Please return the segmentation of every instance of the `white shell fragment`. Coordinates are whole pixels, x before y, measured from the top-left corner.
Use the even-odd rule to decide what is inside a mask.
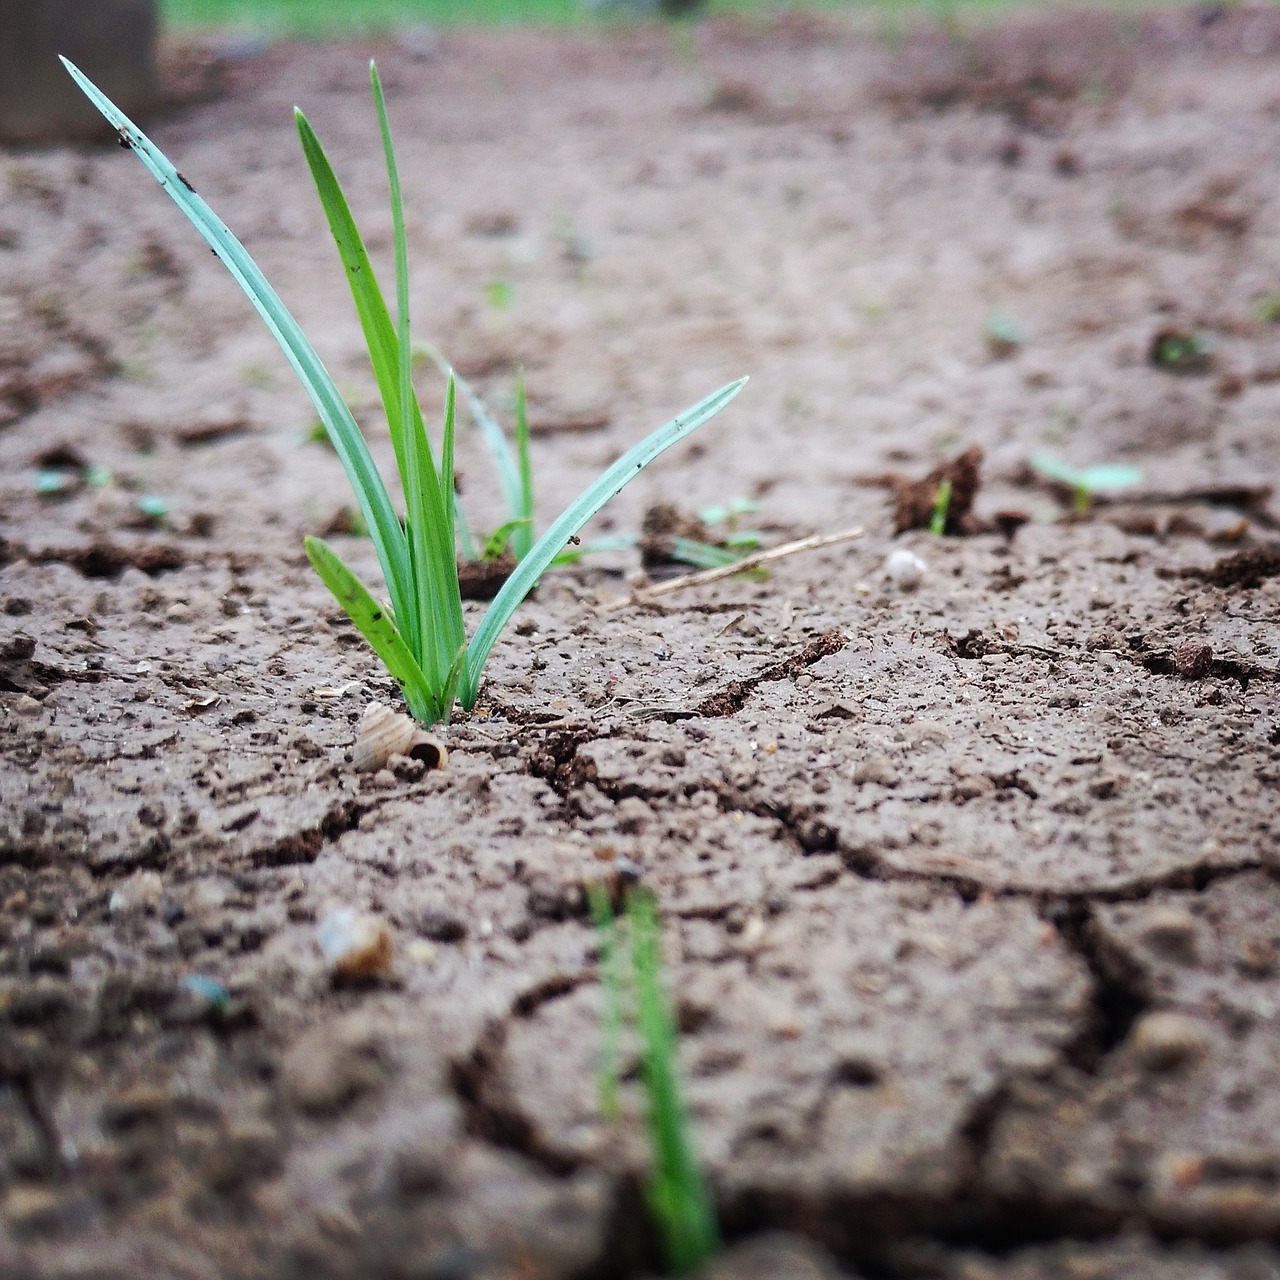
[[[443,768],[447,762],[447,753],[443,743],[425,732],[412,718],[374,701],[365,710],[357,726],[353,752],[353,767],[360,772],[375,772],[383,768],[392,757],[397,755],[422,760],[430,769]]]
[[[900,590],[911,591],[919,586],[927,569],[926,561],[908,549],[899,548],[892,551],[887,558],[885,566],[885,574]]]
[[[374,977],[390,970],[393,961],[394,945],[391,933],[386,924],[376,916],[348,907],[341,907],[328,912],[317,924],[316,940],[334,977],[356,980]]]

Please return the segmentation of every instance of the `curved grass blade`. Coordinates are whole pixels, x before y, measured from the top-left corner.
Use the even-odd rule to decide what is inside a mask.
[[[60,59],[81,90],[131,148],[228,269],[271,331],[308,393],[349,478],[375,546],[398,617],[404,617],[409,599],[410,569],[407,542],[360,430],[315,350],[245,248],[163,154],[130,119],[67,58]]]
[[[431,721],[441,718],[439,705],[419,665],[403,639],[395,623],[338,555],[321,539],[308,535],[304,541],[306,553],[313,567],[404,692],[412,714],[419,719],[428,714]]]
[[[716,391],[648,436],[612,465],[568,507],[535,544],[497,594],[476,631],[468,647],[467,670],[460,696],[467,711],[472,708],[478,695],[480,675],[491,649],[515,610],[569,541],[601,508],[654,459],[717,414],[737,396],[748,379],[742,378]]]

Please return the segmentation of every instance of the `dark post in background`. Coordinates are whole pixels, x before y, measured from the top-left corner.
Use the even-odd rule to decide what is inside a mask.
[[[0,0],[0,144],[55,142],[103,137],[106,126],[72,83],[56,57],[62,53],[75,62],[128,113],[145,113],[156,105],[159,97],[156,72],[157,0]]]

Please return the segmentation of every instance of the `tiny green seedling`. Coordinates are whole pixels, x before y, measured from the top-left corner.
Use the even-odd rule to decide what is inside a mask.
[[[1047,454],[1037,454],[1032,459],[1032,466],[1041,476],[1072,489],[1075,512],[1086,515],[1091,508],[1093,496],[1100,493],[1112,493],[1140,485],[1143,480],[1142,472],[1136,467],[1123,464],[1101,464],[1080,470]]]
[[[470,711],[478,699],[482,670],[493,646],[515,610],[562,549],[600,508],[653,460],[715,415],[739,393],[746,379],[730,383],[672,420],[620,457],[536,541],[497,594],[473,634],[467,639],[456,561],[457,528],[453,457],[456,386],[448,382],[440,453],[433,452],[412,383],[408,256],[400,185],[382,86],[372,63],[370,75],[390,187],[395,257],[397,319],[393,322],[346,198],[315,132],[300,111],[295,114],[303,150],[347,275],[385,410],[406,507],[403,519],[397,514],[354,417],[308,339],[244,247],[148,137],[73,64],[62,60],[75,81],[209,244],[259,312],[309,394],[349,478],[376,551],[391,601],[381,605],[324,540],[308,536],[304,545],[312,565],[403,691],[410,713],[424,725],[448,720],[457,701]]]
[[[931,534],[940,537],[944,535],[952,496],[952,481],[948,478],[943,478],[939,483],[929,526]]]
[[[1015,354],[1026,343],[1026,334],[1022,327],[1007,314],[996,311],[989,316],[985,328],[985,335],[989,350],[996,358],[1006,358]]]
[[[681,1098],[676,1053],[676,1031],[663,989],[656,905],[651,891],[633,887],[626,893],[626,923],[631,949],[635,1023],[641,1049],[641,1073],[646,1102],[646,1118],[654,1164],[647,1190],[650,1209],[662,1235],[670,1268],[678,1277],[692,1273],[719,1250],[719,1238],[714,1211],[691,1142],[688,1117]],[[601,938],[601,965],[605,1000],[601,1087],[602,1109],[607,1120],[619,1116],[618,1073],[622,1019],[622,967],[619,961],[619,931],[606,888],[596,883],[587,891],[590,909]]]

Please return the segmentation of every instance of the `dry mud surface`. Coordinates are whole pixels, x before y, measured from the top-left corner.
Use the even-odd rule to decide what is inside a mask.
[[[391,240],[364,63],[377,54],[390,95],[410,210],[417,322],[500,407],[526,368],[544,519],[643,432],[735,375],[754,376],[738,402],[614,503],[605,527],[635,531],[647,506],[753,499],[770,542],[862,524],[862,539],[779,563],[766,580],[737,579],[616,609],[638,564],[624,555],[551,575],[494,653],[480,707],[447,731],[448,767],[352,771],[353,728],[365,705],[395,692],[304,561],[302,534],[341,526],[349,493],[282,359],[224,272],[130,156],[116,148],[0,154],[0,1273],[7,1277],[629,1277],[659,1266],[639,1192],[646,1156],[632,1070],[620,1127],[598,1113],[601,976],[581,885],[629,857],[658,894],[694,1134],[732,1250],[710,1275],[1251,1280],[1280,1277],[1280,654],[1280,558],[1266,488],[1280,473],[1280,14],[1234,9],[1142,19],[1018,19],[985,35],[885,37],[814,22],[702,27],[691,45],[656,29],[605,35],[462,34],[365,47],[279,46],[227,60],[185,58],[184,101],[154,134],[241,236],[305,324],[390,463],[355,320],[295,142],[288,108],[302,103],[331,149],[382,263]],[[986,454],[966,536],[895,535],[886,472],[914,480],[974,444]],[[1079,520],[1025,465],[1037,450],[1143,468],[1142,490]],[[365,982],[335,979],[317,930],[344,906],[376,916],[394,946],[390,968]],[[480,529],[503,519],[479,439],[459,442],[466,501]],[[914,592],[885,577],[886,554],[905,545],[928,564]],[[1200,343],[1178,370],[1151,363],[1153,342],[1172,331]],[[998,311],[1025,331],[1003,349],[984,332]],[[372,574],[369,543],[338,537],[344,553]],[[69,492],[39,495],[40,470],[60,470]],[[989,530],[1002,510],[1030,517],[1011,536]],[[168,516],[148,521],[138,495],[163,496]],[[443,393],[425,367],[419,382],[434,413]]]

